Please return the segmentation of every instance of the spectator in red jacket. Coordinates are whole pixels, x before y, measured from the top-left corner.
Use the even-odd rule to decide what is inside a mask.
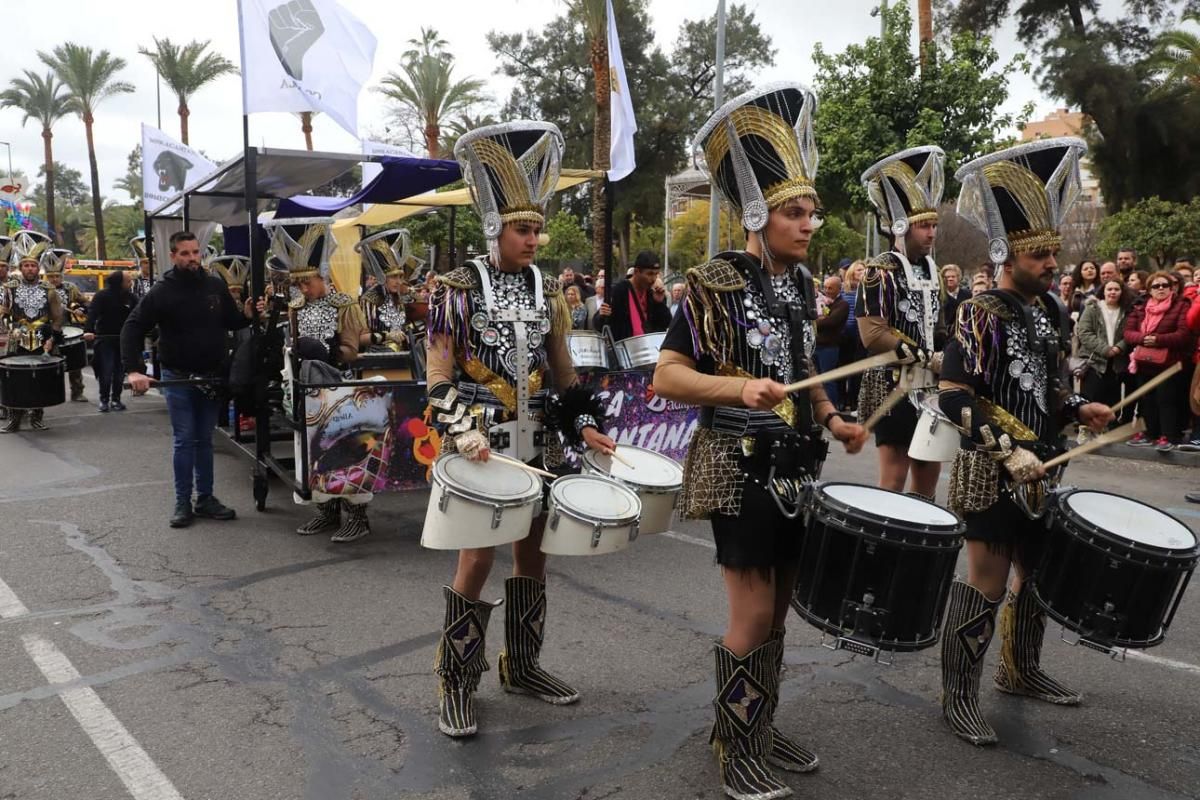
[[[1172,290],[1172,276],[1164,271],[1156,271],[1148,278],[1149,300],[1131,310],[1126,320],[1124,335],[1126,341],[1132,348],[1129,371],[1135,375],[1137,384],[1142,385],[1176,363],[1192,364],[1194,339],[1187,325],[1188,301]],[[1180,443],[1183,425],[1187,418],[1187,408],[1182,404],[1191,375],[1184,370],[1158,386],[1140,405],[1148,430],[1130,440],[1131,445],[1153,445],[1161,452],[1171,451]]]

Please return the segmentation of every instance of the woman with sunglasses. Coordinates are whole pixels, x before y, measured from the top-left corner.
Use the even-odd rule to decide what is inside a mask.
[[[1145,303],[1134,307],[1127,317],[1124,330],[1125,342],[1132,348],[1129,370],[1135,377],[1136,385],[1142,385],[1176,363],[1190,363],[1194,339],[1185,319],[1189,303],[1174,291],[1172,276],[1164,271],[1156,271],[1148,279],[1149,297]],[[1146,433],[1133,436],[1129,443],[1134,446],[1153,446],[1161,452],[1168,452],[1179,444],[1186,413],[1183,403],[1186,382],[1191,378],[1183,370],[1160,385],[1138,405],[1146,421]]]

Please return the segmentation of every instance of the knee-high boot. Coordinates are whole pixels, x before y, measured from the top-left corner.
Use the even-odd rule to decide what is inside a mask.
[[[0,433],[14,433],[19,431],[22,422],[26,414],[25,410],[12,408],[14,409],[8,409],[7,423],[2,427],[0,427]]]
[[[979,686],[984,656],[994,636],[996,609],[1000,601],[990,601],[976,588],[960,581],[953,581],[951,588],[946,619],[942,631],[941,653],[942,659],[943,715],[951,729],[957,736],[977,745],[994,744],[998,739],[996,733],[982,716],[978,703]]]
[[[1082,701],[1082,695],[1064,686],[1046,674],[1039,665],[1046,625],[1046,614],[1038,604],[1032,590],[1023,585],[1020,594],[1009,591],[1007,604],[1000,613],[999,626],[1001,637],[1000,661],[995,676],[995,683],[1000,690],[1013,694],[1024,695],[1060,705],[1076,705]]]
[[[768,674],[770,680],[767,715],[772,737],[772,743],[767,759],[772,765],[788,771],[800,773],[811,772],[819,766],[819,759],[817,755],[780,732],[775,723],[775,714],[779,706],[781,679],[784,651],[784,630],[776,628],[771,631],[767,642],[773,667]]]
[[[506,692],[532,695],[548,703],[562,705],[574,703],[581,697],[577,691],[558,678],[550,674],[540,666],[540,653],[544,640],[544,628],[546,613],[546,595],[544,582],[529,577],[517,576],[505,580],[505,647],[499,657],[499,675],[502,686]]]
[[[711,738],[725,794],[736,800],[770,800],[790,796],[793,791],[770,771],[767,761],[772,745],[770,719],[772,686],[778,674],[773,651],[777,645],[769,641],[740,658],[721,644],[715,645],[715,668],[717,692],[713,702],[716,716]]]
[[[435,673],[439,679],[439,729],[448,736],[461,737],[473,735],[478,730],[473,701],[482,673],[488,670],[485,643],[487,626],[494,606],[486,601],[471,601],[446,585],[443,589],[446,602],[444,625],[435,657]]]

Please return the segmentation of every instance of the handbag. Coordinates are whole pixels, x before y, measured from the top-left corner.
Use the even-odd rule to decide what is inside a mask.
[[[1142,363],[1162,366],[1166,363],[1169,357],[1169,350],[1164,347],[1150,347],[1139,345],[1134,348],[1131,356],[1132,360]]]

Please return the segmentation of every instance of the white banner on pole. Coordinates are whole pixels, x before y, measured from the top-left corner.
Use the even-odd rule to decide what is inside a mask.
[[[630,174],[636,167],[633,136],[638,131],[618,37],[615,16],[611,0],[607,0],[607,39],[610,87],[610,167],[607,174],[610,181],[618,181]]]
[[[143,203],[147,210],[156,209],[175,195],[216,169],[217,165],[207,159],[198,152],[154,127],[142,123],[142,157]]]
[[[244,113],[317,111],[326,113],[347,131],[357,136],[357,114],[358,96],[371,75],[377,40],[368,27],[333,0],[239,0]]]

